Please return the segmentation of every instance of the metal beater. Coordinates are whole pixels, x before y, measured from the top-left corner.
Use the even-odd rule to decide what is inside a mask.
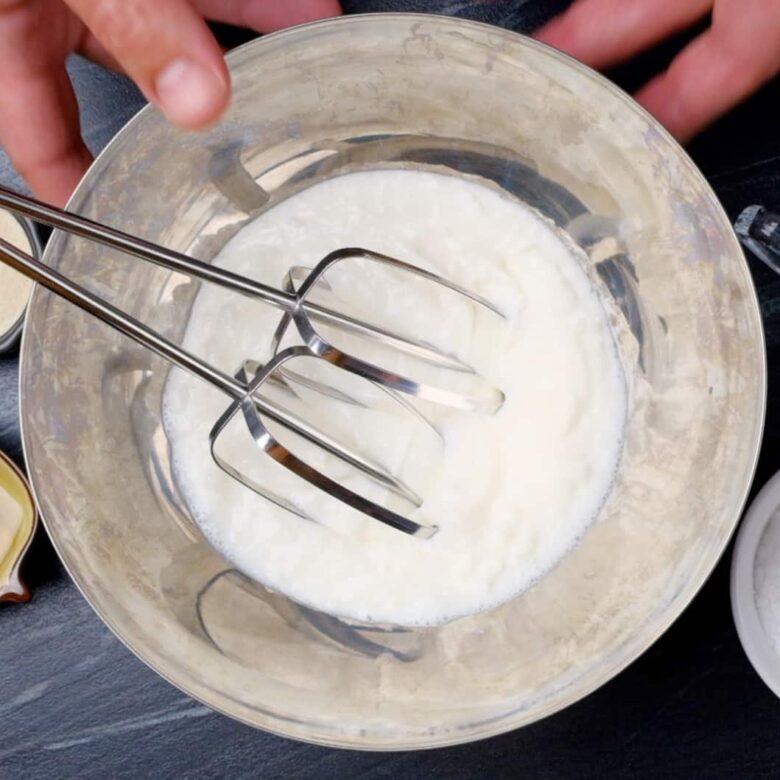
[[[489,301],[436,274],[394,258],[362,248],[344,248],[330,253],[312,269],[294,268],[280,290],[192,258],[0,187],[0,206],[50,226],[161,266],[260,300],[282,310],[282,319],[272,339],[273,357],[264,365],[247,359],[234,377],[203,361],[124,312],[29,255],[0,240],[0,260],[169,361],[212,385],[231,399],[230,406],[213,427],[210,437],[212,457],[221,469],[258,494],[299,515],[295,505],[252,479],[219,455],[217,442],[232,418],[241,415],[256,445],[273,459],[299,477],[361,513],[414,537],[431,538],[438,528],[416,522],[351,490],[295,455],[270,433],[263,416],[359,471],[376,484],[420,506],[422,500],[397,477],[376,462],[333,438],[259,392],[274,385],[294,394],[293,385],[298,382],[332,398],[340,396],[338,390],[289,370],[290,361],[303,357],[317,358],[386,390],[391,398],[426,425],[425,416],[403,396],[468,411],[492,414],[504,401],[503,392],[481,380],[473,391],[463,392],[438,384],[418,381],[367,361],[339,349],[317,331],[315,322],[373,341],[447,372],[474,372],[459,358],[421,340],[411,339],[316,303],[309,298],[328,270],[343,261],[354,257],[411,275],[456,294],[495,317],[504,317]],[[303,344],[282,348],[282,339],[293,324]]]

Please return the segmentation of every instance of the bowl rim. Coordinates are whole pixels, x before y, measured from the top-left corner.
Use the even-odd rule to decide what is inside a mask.
[[[408,751],[453,746],[501,735],[542,720],[584,699],[622,672],[648,650],[682,614],[708,579],[729,545],[745,506],[755,474],[765,425],[767,394],[767,364],[765,336],[757,294],[746,259],[729,218],[710,184],[682,146],[655,118],[626,92],[601,74],[570,56],[527,35],[491,24],[438,14],[393,12],[353,14],[302,24],[269,34],[238,47],[226,55],[228,66],[238,64],[252,49],[317,28],[381,23],[385,20],[436,24],[459,30],[469,29],[523,43],[596,82],[628,110],[639,113],[662,139],[676,151],[679,161],[702,189],[715,213],[719,215],[731,242],[734,257],[745,279],[746,307],[751,309],[758,337],[759,376],[755,377],[760,394],[760,409],[752,455],[746,465],[747,480],[735,505],[734,517],[719,546],[712,551],[710,561],[688,585],[686,593],[671,604],[653,632],[631,647],[611,667],[589,677],[586,683],[570,687],[569,692],[529,719],[522,710],[506,714],[500,724],[493,720],[483,721],[462,731],[446,733],[435,737],[409,736],[372,743],[356,742],[351,737],[339,738],[321,728],[305,735],[287,727],[285,719],[262,713],[262,723],[231,710],[229,700],[212,701],[186,687],[187,681],[177,682],[174,664],[161,669],[132,638],[123,636],[123,628],[89,598],[87,582],[81,580],[65,557],[41,509],[39,514],[55,549],[66,570],[87,602],[118,639],[147,666],[184,693],[212,709],[247,725],[277,735],[320,746],[367,751]],[[106,164],[126,135],[155,108],[148,104],[126,123],[97,156],[65,206],[71,209],[89,179]],[[38,492],[43,486],[37,487],[29,464],[22,383],[25,372],[27,334],[25,330],[20,355],[19,384],[20,422],[23,449],[32,490],[39,507]],[[36,284],[30,306],[43,294]],[[49,260],[50,243],[43,258]]]

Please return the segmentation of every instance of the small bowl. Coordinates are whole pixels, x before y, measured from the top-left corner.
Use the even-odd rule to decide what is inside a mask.
[[[0,333],[0,354],[7,352],[16,346],[21,336],[26,316],[27,307],[25,307],[24,312],[7,332]],[[17,220],[22,227],[30,243],[31,251],[32,255],[37,259],[41,257],[43,252],[42,244],[35,225],[29,219],[15,215],[11,215]]]
[[[755,563],[759,545],[768,526],[780,505],[780,471],[764,487],[755,499],[746,515],[738,534],[732,560],[731,579],[731,601],[734,620],[741,643],[752,665],[769,688],[780,698],[780,654],[775,650],[767,636],[759,615],[756,603],[754,577]]]
[[[23,558],[33,539],[37,525],[37,512],[30,488],[21,472],[4,454],[0,452],[0,511],[4,514],[14,512],[20,521],[9,548],[0,547],[0,602],[6,601],[25,602],[29,600],[30,593],[19,577],[19,571]],[[0,544],[3,538],[0,534]]]

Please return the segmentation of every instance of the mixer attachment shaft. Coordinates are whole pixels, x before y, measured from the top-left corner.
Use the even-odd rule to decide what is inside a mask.
[[[271,358],[263,365],[248,360],[235,376],[227,375],[53,269],[0,240],[0,260],[166,359],[225,393],[232,401],[211,432],[212,455],[220,468],[257,493],[303,517],[311,514],[256,481],[221,456],[217,442],[233,420],[241,416],[254,444],[285,469],[357,511],[408,534],[428,539],[437,529],[411,520],[399,511],[350,488],[297,455],[270,428],[277,425],[298,441],[314,447],[316,461],[325,453],[343,466],[348,466],[370,482],[371,490],[413,509],[421,504],[420,494],[373,456],[369,456],[329,435],[324,422],[339,417],[331,411],[318,422],[266,397],[281,387],[292,400],[309,391],[331,404],[366,406],[359,397],[379,387],[397,414],[414,420],[429,434],[436,431],[415,403],[492,414],[504,403],[502,391],[481,379],[469,362],[426,340],[403,335],[358,316],[320,305],[314,296],[333,292],[325,274],[355,258],[372,268],[385,268],[430,285],[433,298],[445,292],[500,321],[503,315],[486,300],[423,268],[362,248],[340,249],[328,255],[310,271],[299,266],[290,271],[282,289],[277,289],[164,248],[0,187],[0,206],[65,231],[161,266],[263,301],[283,311],[277,331],[269,336]],[[338,380],[325,379],[297,370],[300,359],[314,359],[357,378],[363,385],[357,393],[340,391]],[[348,336],[351,345],[369,343],[390,355],[386,366],[336,345],[326,331]],[[416,378],[405,370],[410,363],[426,366],[427,376]],[[293,326],[303,344],[285,345]],[[428,378],[433,370],[446,377],[445,382]],[[457,377],[468,379],[467,384],[448,384]]]

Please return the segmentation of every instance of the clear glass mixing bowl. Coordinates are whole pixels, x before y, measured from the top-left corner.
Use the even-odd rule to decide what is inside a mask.
[[[208,261],[249,220],[299,189],[348,171],[383,168],[423,168],[490,181],[544,212],[585,248],[614,307],[621,348],[632,379],[632,402],[622,469],[603,512],[576,549],[532,589],[496,609],[429,629],[354,624],[302,607],[239,574],[204,541],[177,492],[160,417],[160,400],[168,366],[76,309],[38,289],[31,304],[23,350],[21,389],[24,443],[32,481],[48,531],[71,574],[98,613],[142,660],[194,697],[242,721],[292,737],[333,745],[381,749],[431,747],[481,738],[527,724],[576,701],[623,669],[671,624],[708,576],[734,529],[753,473],[762,428],[765,394],[764,344],[756,298],[741,251],[710,188],[683,152],[653,120],[607,81],[564,56],[516,34],[459,20],[407,15],[350,17],[272,35],[230,54],[236,93],[226,120],[203,134],[180,134],[147,108],[123,130],[93,166],[70,203],[80,213]],[[175,339],[181,336],[197,286],[190,280],[58,234],[49,243],[45,259]]]

